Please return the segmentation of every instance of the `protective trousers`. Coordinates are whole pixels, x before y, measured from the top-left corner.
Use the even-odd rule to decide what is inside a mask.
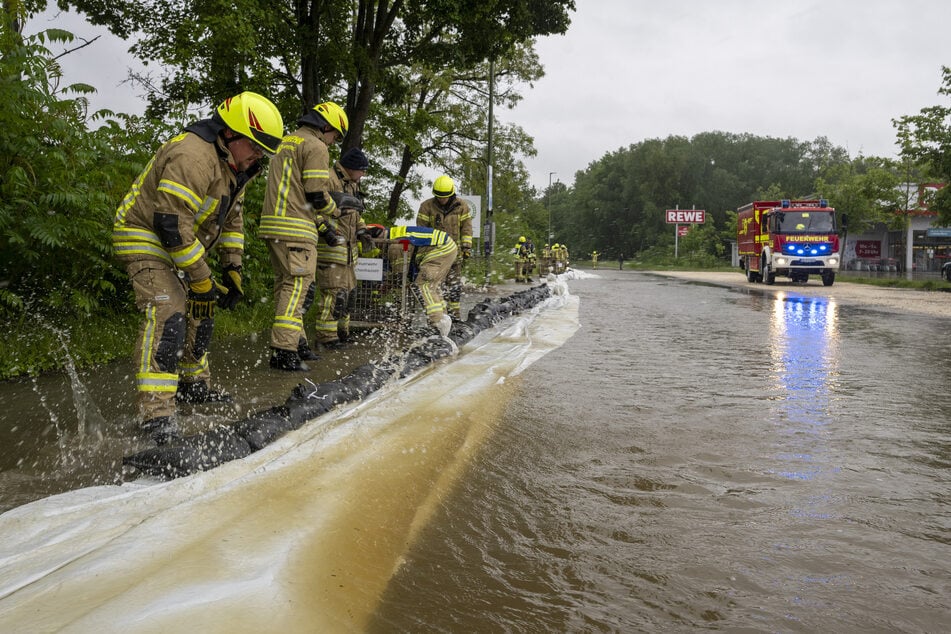
[[[297,351],[302,338],[306,342],[303,325],[303,316],[313,301],[315,288],[316,246],[307,242],[295,243],[276,240],[267,240],[271,264],[274,275],[273,295],[275,306],[275,317],[271,331],[271,347],[279,349]]]
[[[324,344],[347,340],[349,336],[350,310],[350,296],[356,285],[356,277],[353,267],[340,264],[319,264],[317,270],[318,284],[318,313],[316,321],[316,335],[318,343]]]
[[[145,314],[136,345],[136,384],[139,415],[145,420],[163,416],[173,416],[176,410],[174,397],[178,387],[180,374],[183,382],[203,380],[207,382],[210,378],[207,354],[213,331],[213,319],[193,320],[187,313],[187,295],[184,282],[172,266],[157,261],[146,260],[128,263],[127,272],[132,282],[137,308]]]
[[[526,269],[527,261],[521,257],[517,257],[515,261],[515,281],[520,282],[527,278],[527,274],[525,270]]]
[[[419,271],[415,281],[423,299],[424,309],[430,323],[436,324],[445,313],[447,308],[441,293],[441,285],[447,280],[456,261],[457,250],[435,257],[427,258],[426,253],[431,247],[420,247],[417,251],[417,260],[419,264]]]
[[[457,257],[450,267],[444,283],[445,287],[445,298],[448,306],[449,314],[455,318],[460,318],[461,310],[462,280],[461,270],[462,268],[462,260]]]

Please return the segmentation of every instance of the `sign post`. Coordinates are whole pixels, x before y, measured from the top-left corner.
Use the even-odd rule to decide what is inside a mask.
[[[675,260],[679,255],[678,250],[679,248],[680,224],[701,224],[705,222],[705,210],[697,210],[695,207],[690,210],[680,210],[678,204],[675,209],[670,209],[666,210],[666,223],[675,225]]]

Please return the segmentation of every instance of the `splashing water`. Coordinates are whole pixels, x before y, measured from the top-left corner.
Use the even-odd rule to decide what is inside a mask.
[[[69,377],[74,407],[78,418],[77,436],[84,439],[88,436],[100,441],[104,438],[104,431],[106,422],[98,407],[89,394],[88,390],[80,379],[73,359],[69,351],[67,340],[67,333],[40,319],[39,323],[45,327],[57,337],[63,351],[66,370]]]

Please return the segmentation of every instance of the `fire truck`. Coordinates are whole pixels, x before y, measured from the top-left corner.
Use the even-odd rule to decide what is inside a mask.
[[[756,201],[738,208],[737,231],[738,250],[741,268],[745,270],[748,282],[763,282],[768,285],[774,284],[777,275],[788,276],[795,283],[807,283],[810,274],[819,274],[825,287],[833,284],[841,259],[836,213],[826,200],[782,200],[778,201]]]

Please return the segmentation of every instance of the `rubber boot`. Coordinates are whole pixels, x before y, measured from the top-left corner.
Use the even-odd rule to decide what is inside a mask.
[[[177,423],[173,417],[169,416],[158,417],[142,422],[140,426],[143,431],[147,432],[155,443],[160,446],[168,444],[175,441],[181,440],[182,437]]]
[[[298,356],[301,361],[314,361],[319,360],[320,356],[310,348],[306,339],[300,339],[297,352]]]
[[[447,315],[442,315],[438,321],[433,324],[436,328],[442,337],[447,337],[451,329],[452,322],[451,318]]]
[[[310,368],[302,361],[297,351],[272,348],[272,354],[270,358],[269,364],[271,368],[286,371],[309,371]]]
[[[232,396],[220,390],[210,389],[205,381],[189,382],[180,382],[175,397],[177,402],[193,404],[225,402],[232,402]]]

